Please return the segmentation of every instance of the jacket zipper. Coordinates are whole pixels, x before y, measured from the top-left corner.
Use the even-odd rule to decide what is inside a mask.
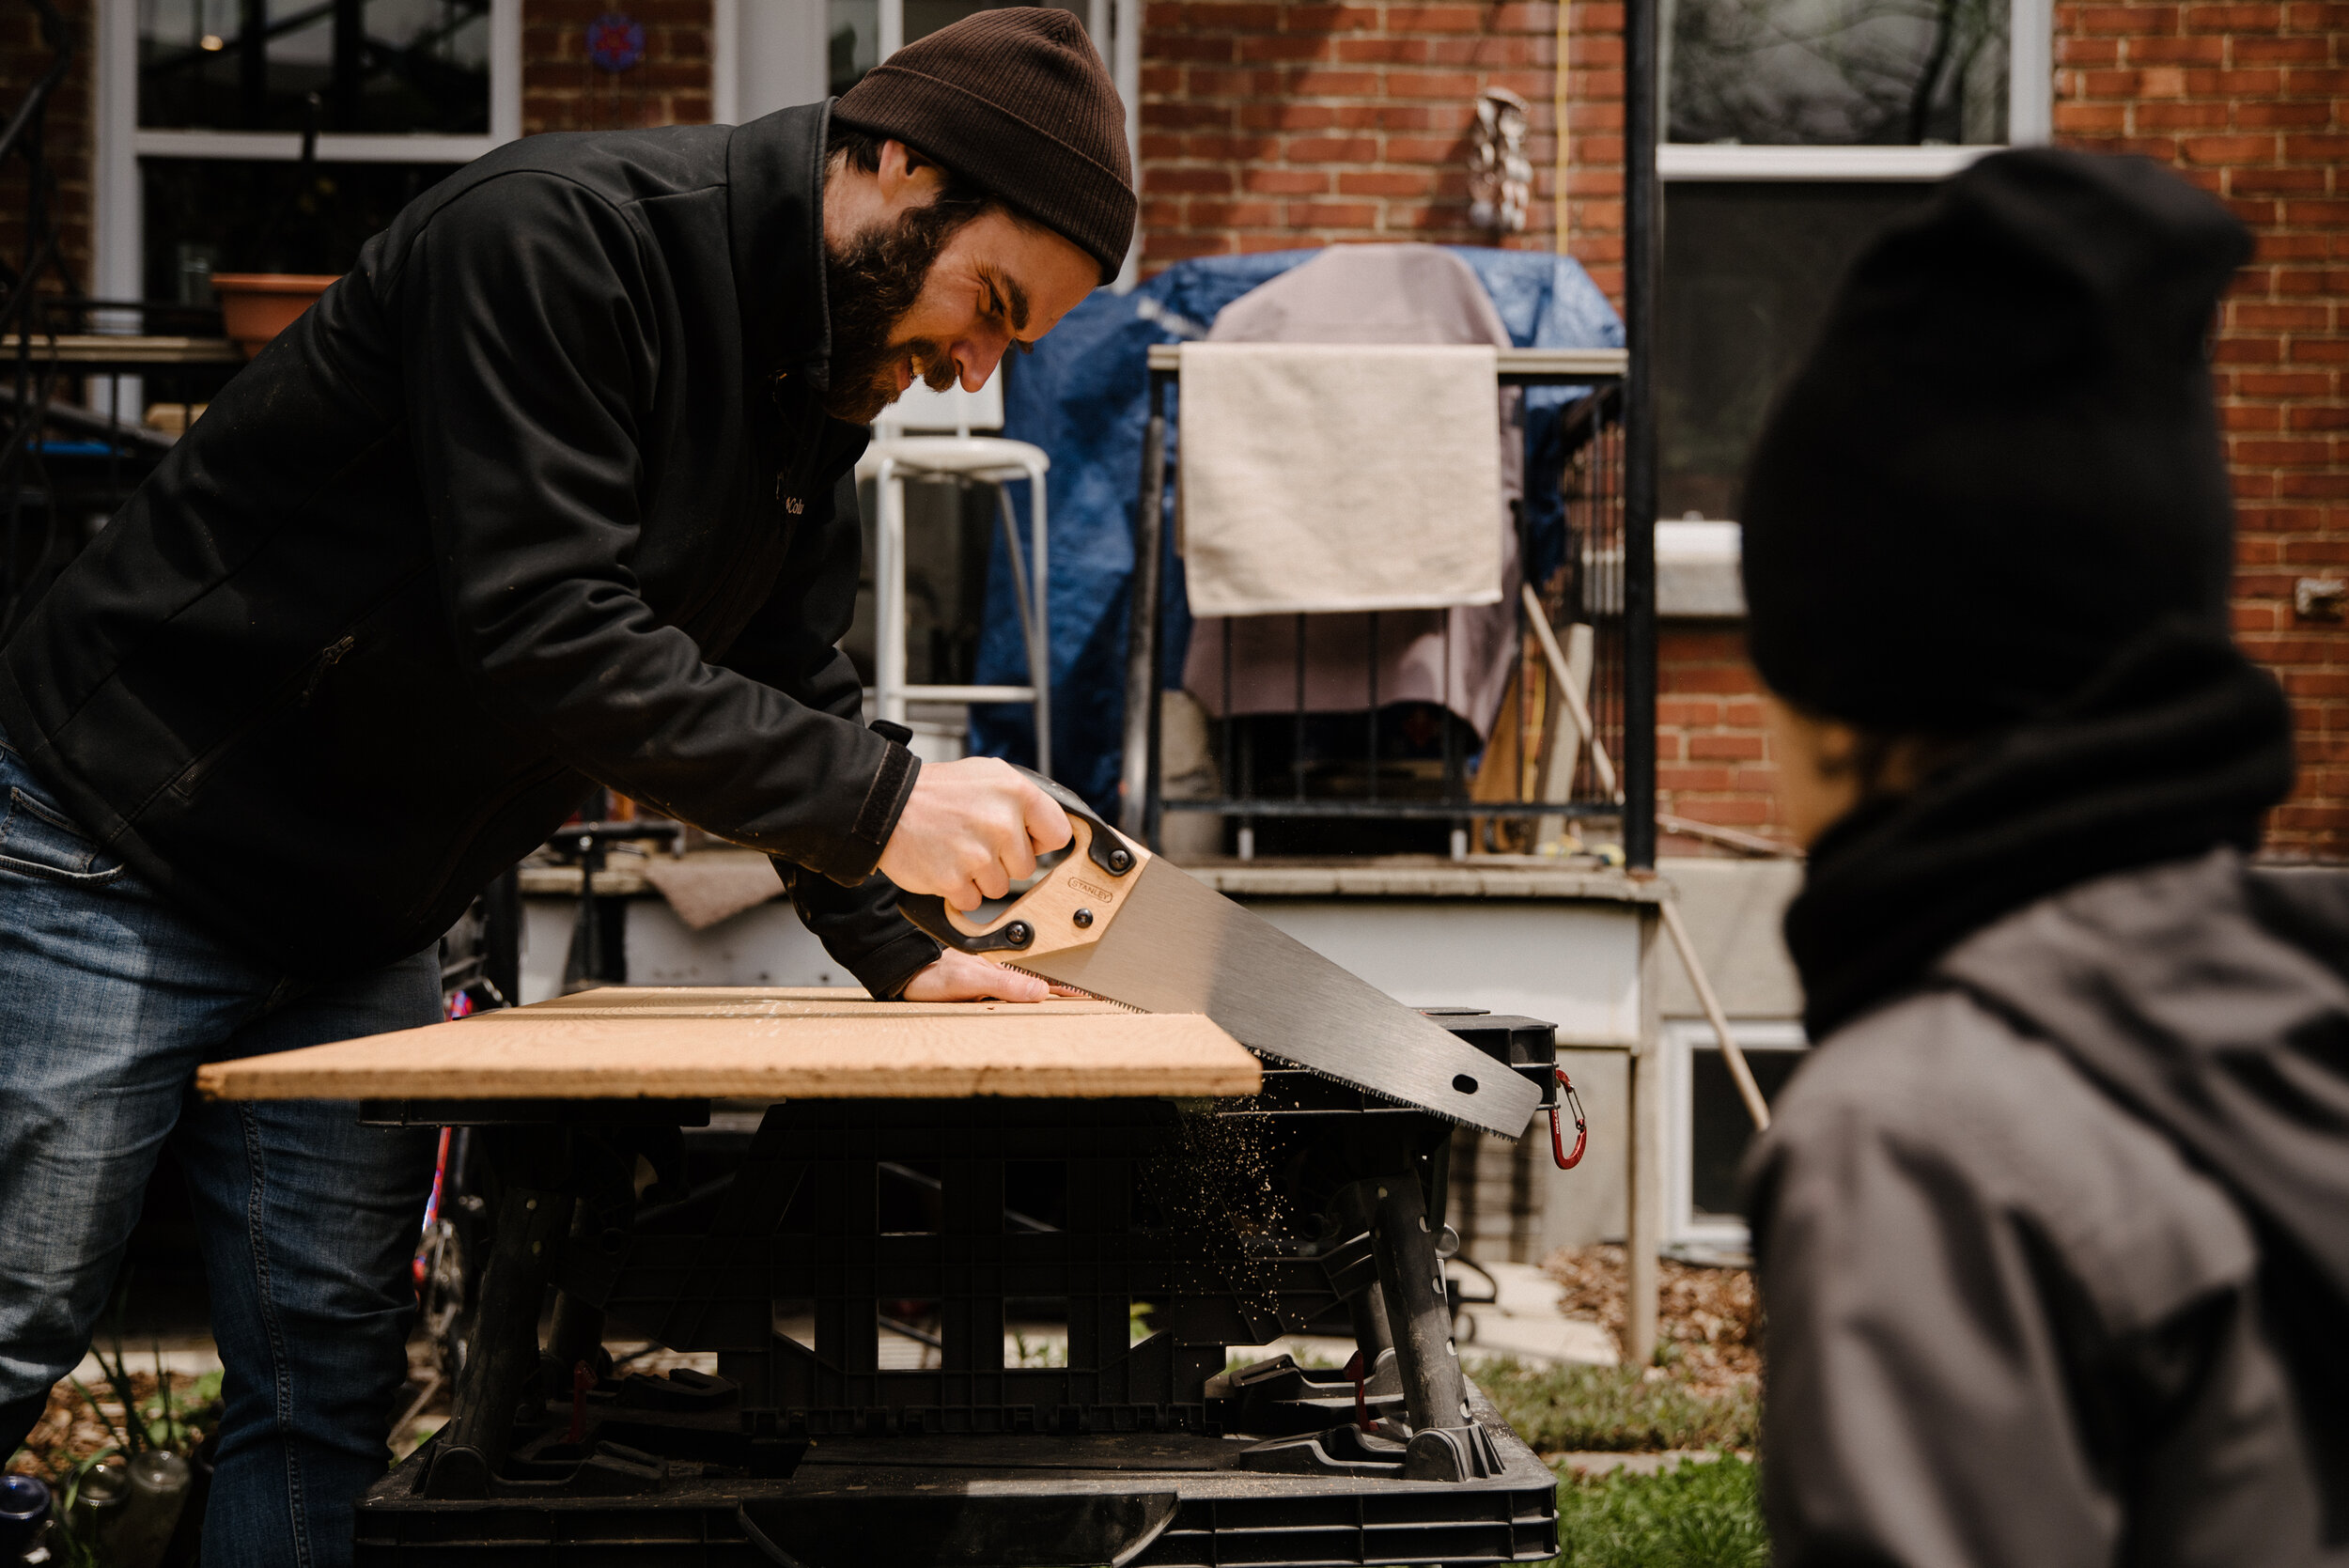
[[[191,798],[226,755],[267,721],[290,706],[307,706],[329,672],[355,648],[357,629],[425,570],[421,567],[402,579],[387,593],[369,606],[336,641],[322,648],[298,675],[281,683],[269,700],[193,761],[166,786],[169,793],[184,800]]]
[[[307,707],[325,676],[355,645],[355,634],[347,634],[323,650],[313,663],[300,694],[297,705]]]

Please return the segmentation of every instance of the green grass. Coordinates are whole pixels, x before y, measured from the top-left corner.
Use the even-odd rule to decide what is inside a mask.
[[[1620,1452],[1725,1447],[1749,1451],[1754,1446],[1758,1406],[1750,1387],[1717,1396],[1699,1394],[1672,1378],[1645,1379],[1638,1369],[1577,1365],[1535,1370],[1503,1359],[1476,1366],[1472,1377],[1520,1437],[1539,1453],[1592,1450]]]
[[[1558,1491],[1560,1554],[1553,1568],[1766,1568],[1769,1560],[1767,1537],[1759,1513],[1753,1465],[1731,1455],[1705,1462],[1687,1462],[1651,1476],[1621,1471],[1588,1479],[1566,1477]]]

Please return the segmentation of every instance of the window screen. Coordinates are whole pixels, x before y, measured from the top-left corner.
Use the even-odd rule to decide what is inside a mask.
[[[836,97],[854,85],[879,61],[879,0],[829,0],[827,23],[829,43],[828,91]]]
[[[307,167],[294,161],[149,158],[139,160],[144,223],[143,279],[146,298],[210,304],[210,276],[215,272],[286,272],[339,274],[354,265],[361,248],[412,200],[455,170],[450,163],[319,163]]]
[[[912,42],[979,11],[1022,0],[828,0],[829,89],[835,97],[852,86],[879,61],[879,42],[883,7],[897,6],[904,42]],[[1039,0],[1083,16],[1084,8],[1068,0]],[[1106,50],[1106,40],[1096,39],[1097,45]]]
[[[1718,1048],[1701,1047],[1690,1051],[1690,1205],[1694,1218],[1743,1217],[1737,1172],[1756,1129]],[[1766,1103],[1774,1102],[1804,1057],[1800,1050],[1747,1048],[1745,1057]]]
[[[1744,465],[1776,390],[1812,343],[1842,272],[1882,225],[1931,194],[1925,182],[1674,182],[1666,186],[1657,375],[1660,517],[1735,519]]]
[[[1769,145],[1999,144],[2007,140],[2010,0],[1668,0],[1665,18],[1668,141]]]
[[[490,0],[138,0],[138,123],[144,129],[301,131],[306,127],[306,95],[320,94],[319,129],[332,132],[482,134],[490,131]]]

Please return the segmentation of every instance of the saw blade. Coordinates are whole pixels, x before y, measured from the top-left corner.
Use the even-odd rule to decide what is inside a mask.
[[[1361,1090],[1511,1139],[1520,1136],[1540,1105],[1541,1091],[1527,1079],[1159,857],[1145,861],[1098,940],[1073,948],[1018,956],[1018,968],[1150,1013],[1204,1013],[1242,1045]]]

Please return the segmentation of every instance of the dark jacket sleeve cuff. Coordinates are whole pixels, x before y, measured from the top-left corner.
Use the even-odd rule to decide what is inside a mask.
[[[941,955],[941,945],[922,932],[909,927],[906,935],[853,960],[840,959],[870,995],[878,1000],[895,1000],[911,979]]]
[[[874,876],[856,888],[846,888],[777,857],[772,861],[805,927],[821,941],[827,952],[878,1000],[895,998],[913,975],[938,958],[941,950],[934,940],[906,921],[896,907],[897,890],[883,877]]]
[[[834,854],[815,869],[842,887],[856,887],[872,876],[912,791],[921,768],[920,759],[905,745],[893,739],[888,742],[880,763],[869,784],[854,823]]]

